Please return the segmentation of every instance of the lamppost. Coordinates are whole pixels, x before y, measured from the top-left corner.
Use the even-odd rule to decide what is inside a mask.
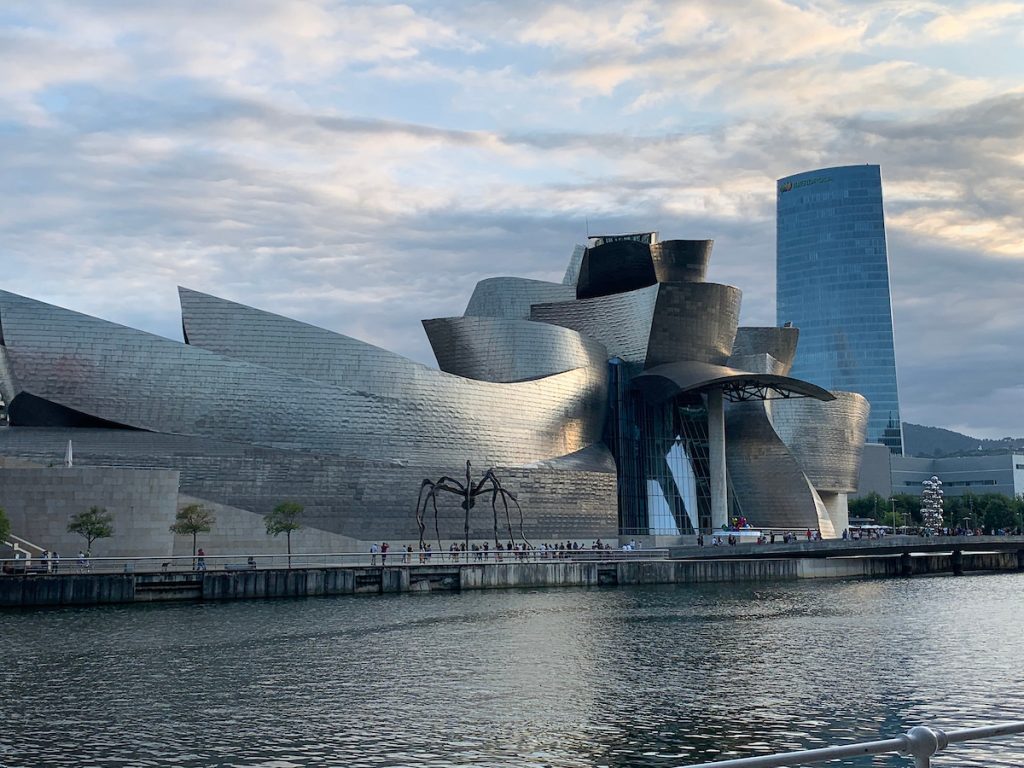
[[[941,528],[943,520],[943,507],[942,502],[944,493],[942,489],[942,483],[936,475],[922,482],[923,489],[922,494],[922,520],[926,535],[931,535],[932,531]]]

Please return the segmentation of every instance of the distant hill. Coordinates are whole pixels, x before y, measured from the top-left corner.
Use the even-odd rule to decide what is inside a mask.
[[[1024,452],[1024,438],[981,439],[946,429],[912,424],[904,422],[903,427],[905,456],[940,457],[997,454],[1013,452]]]

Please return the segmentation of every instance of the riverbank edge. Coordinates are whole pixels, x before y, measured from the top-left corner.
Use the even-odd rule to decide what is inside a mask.
[[[465,590],[687,584],[718,582],[764,582],[816,578],[890,578],[949,573],[1022,570],[1017,552],[940,555],[837,558],[795,558],[772,560],[663,560],[615,562],[531,562],[426,564],[391,567],[379,566],[164,573],[9,575],[0,577],[0,608],[53,607],[175,601],[216,601],[246,599],[413,593]]]

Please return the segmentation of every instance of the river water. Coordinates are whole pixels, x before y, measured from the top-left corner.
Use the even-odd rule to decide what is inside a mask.
[[[892,580],[479,592],[0,612],[0,765],[12,768],[47,766],[235,766],[274,768],[317,766],[680,766],[707,760],[895,735],[918,722],[955,729],[1024,717],[1021,626],[1024,619],[1024,573]],[[934,766],[1024,766],[1024,737],[954,747],[934,760]],[[895,756],[845,765],[912,765]]]

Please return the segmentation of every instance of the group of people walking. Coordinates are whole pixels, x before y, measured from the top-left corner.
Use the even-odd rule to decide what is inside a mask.
[[[468,552],[464,543],[452,542],[446,551],[437,552],[430,543],[422,543],[415,552],[412,545],[398,545],[397,556],[401,564],[411,564],[415,556],[420,564],[430,563],[435,552],[449,562],[528,560],[565,559],[572,556],[574,552],[593,550],[611,550],[612,546],[597,539],[589,546],[570,540],[535,545],[525,542],[517,543],[511,540],[505,545],[500,542],[471,543]],[[373,543],[369,547],[370,564],[387,564],[389,555],[394,559],[396,554],[389,543],[385,541],[379,544]],[[631,542],[622,548],[633,550],[639,547],[637,543]]]

